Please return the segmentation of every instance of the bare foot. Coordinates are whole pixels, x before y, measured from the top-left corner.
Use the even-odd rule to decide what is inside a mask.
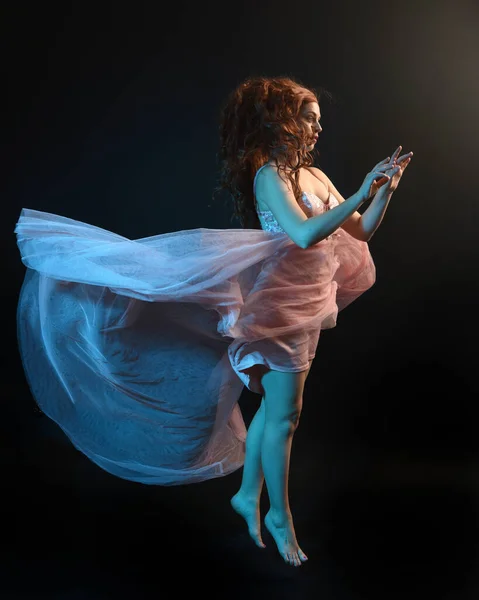
[[[257,502],[246,499],[239,491],[236,495],[231,498],[231,504],[233,508],[238,514],[244,518],[248,526],[249,534],[257,545],[261,548],[265,548],[265,544],[262,542],[260,527],[260,518],[259,503]]]
[[[300,548],[297,542],[292,522],[286,518],[278,521],[270,509],[265,518],[265,524],[277,544],[278,550],[285,562],[294,566],[300,566],[305,561],[309,559]]]

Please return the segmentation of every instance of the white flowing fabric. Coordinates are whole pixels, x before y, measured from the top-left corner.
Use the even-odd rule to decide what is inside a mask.
[[[194,229],[132,240],[94,226],[45,212],[23,209],[15,230],[22,261],[27,269],[19,300],[17,317],[19,348],[32,394],[45,414],[59,424],[76,448],[105,470],[121,478],[148,484],[173,485],[193,483],[228,474],[243,466],[246,428],[237,402],[245,385],[252,391],[261,394],[261,369],[273,368],[285,371],[304,371],[315,353],[321,329],[335,327],[337,313],[375,283],[375,269],[367,244],[356,240],[343,231],[305,250],[296,246],[284,232],[246,229]],[[321,211],[319,203],[312,212]]]

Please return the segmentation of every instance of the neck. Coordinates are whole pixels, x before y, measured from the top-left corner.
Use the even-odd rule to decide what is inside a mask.
[[[286,165],[286,161],[284,156],[278,156],[274,158],[271,158],[268,162],[276,165],[276,164],[281,167],[285,170],[288,171],[292,169],[297,167],[298,164],[300,164],[300,158],[299,156],[295,156],[295,157],[291,162],[290,164]]]

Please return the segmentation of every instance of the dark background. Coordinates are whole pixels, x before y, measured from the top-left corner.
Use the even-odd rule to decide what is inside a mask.
[[[479,590],[477,351],[479,245],[477,184],[479,125],[479,5],[474,1],[336,2],[264,2],[147,3],[12,3],[0,11],[5,108],[2,114],[2,181],[3,331],[1,448],[3,518],[0,593],[1,598],[109,599],[205,593],[214,597],[324,598],[339,599],[404,598],[477,599]],[[265,533],[266,551],[257,550],[228,501],[240,484],[241,471],[206,483],[173,488],[151,487],[113,478],[72,448],[55,424],[37,411],[24,377],[16,341],[15,310],[24,273],[13,231],[22,207],[64,215],[134,238],[199,227],[238,227],[226,202],[210,203],[217,176],[218,114],[227,93],[248,75],[290,75],[311,86],[327,88],[333,99],[321,102],[322,124],[318,163],[346,198],[358,189],[369,170],[399,145],[415,154],[369,247],[377,267],[377,284],[339,315],[337,328],[323,332],[306,388],[301,423],[294,441],[291,471],[291,501],[299,542],[311,560],[299,569],[285,566]],[[245,389],[240,404],[248,421],[260,398]]]

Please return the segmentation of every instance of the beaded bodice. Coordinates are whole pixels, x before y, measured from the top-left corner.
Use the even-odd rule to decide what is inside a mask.
[[[302,192],[301,201],[305,210],[305,214],[309,217],[324,213],[326,211],[339,205],[339,202],[335,196],[330,193],[327,203],[323,202],[318,196],[310,192]],[[272,211],[257,210],[258,217],[263,230],[271,232],[277,232],[286,233],[276,220]],[[268,165],[264,164],[256,173],[253,184],[253,190],[255,190],[257,177],[260,171]],[[333,236],[338,235],[335,232]]]
[[[303,192],[301,199],[307,210],[306,212],[312,216],[319,214],[339,205],[338,200],[331,193],[327,204],[315,195],[309,192]],[[271,211],[257,211],[261,226],[263,230],[273,232],[280,232],[285,233],[275,218]]]

